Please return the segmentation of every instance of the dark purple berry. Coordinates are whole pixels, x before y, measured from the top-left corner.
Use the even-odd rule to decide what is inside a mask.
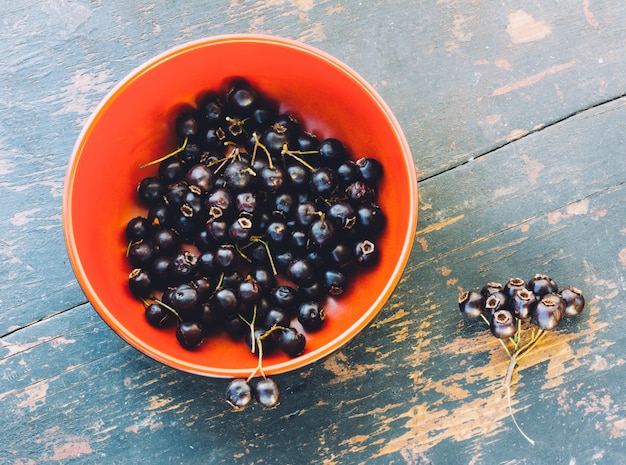
[[[145,317],[149,324],[157,328],[162,328],[167,327],[173,324],[176,320],[175,316],[168,310],[161,305],[157,303],[153,303],[145,307]]]
[[[516,292],[517,290],[526,289],[526,283],[523,279],[519,278],[511,278],[504,286],[503,291],[508,297],[512,297]]]
[[[304,352],[306,344],[306,337],[294,328],[287,328],[282,330],[278,338],[278,344],[281,350],[291,357],[296,357],[300,355]]]
[[[128,222],[126,227],[125,232],[126,237],[129,242],[136,242],[146,238],[152,230],[150,222],[147,218],[141,217],[135,217]]]
[[[297,317],[298,321],[307,332],[314,332],[320,330],[325,320],[326,316],[324,307],[319,302],[313,301],[307,301],[300,304],[298,308]]]
[[[548,276],[544,274],[537,274],[529,280],[527,285],[528,289],[532,291],[538,298],[540,298],[549,293],[556,293],[558,289],[557,285],[553,279]]]
[[[193,350],[198,348],[204,340],[204,331],[202,326],[199,322],[193,321],[186,321],[188,322],[183,322],[178,325],[176,331],[176,337],[181,346],[189,350]]]
[[[565,314],[569,316],[576,316],[580,314],[584,308],[585,304],[585,299],[581,291],[573,286],[569,286],[561,291],[561,295],[565,303]]]
[[[537,299],[534,293],[531,292],[525,288],[521,288],[516,290],[514,294],[509,298],[509,305],[515,313],[518,318],[526,319],[530,316],[532,307],[536,304]]]
[[[381,163],[376,159],[367,157],[363,157],[356,161],[355,165],[356,164],[360,178],[365,182],[371,185],[375,185],[382,177],[383,173],[383,168]]]
[[[225,396],[228,403],[235,409],[243,409],[249,404],[252,399],[252,389],[246,379],[234,379],[227,385]]]
[[[476,318],[480,316],[484,310],[484,304],[485,300],[481,293],[474,291],[464,291],[459,294],[458,302],[459,308],[462,314],[470,318]]]
[[[128,282],[131,293],[135,296],[139,298],[144,298],[149,296],[153,289],[153,283],[150,274],[146,270],[139,268],[134,268],[130,273],[128,277]]]
[[[490,330],[495,337],[502,339],[513,337],[517,331],[517,321],[515,315],[512,311],[505,309],[500,309],[495,311],[490,322]]]
[[[491,281],[486,284],[481,290],[481,294],[486,298],[495,292],[502,292],[504,288],[504,286],[500,283],[499,282]]]
[[[278,405],[280,398],[280,390],[278,385],[272,378],[266,378],[261,380],[255,385],[254,390],[255,397],[258,403],[267,408],[273,408]]]
[[[379,250],[373,242],[368,240],[364,240],[359,242],[355,245],[355,259],[356,263],[364,267],[371,267],[376,265],[379,261],[380,255]]]
[[[541,329],[546,330],[551,330],[558,326],[562,319],[565,313],[565,303],[562,297],[553,293],[548,293],[543,296],[532,309],[531,314],[531,322],[536,325]]]

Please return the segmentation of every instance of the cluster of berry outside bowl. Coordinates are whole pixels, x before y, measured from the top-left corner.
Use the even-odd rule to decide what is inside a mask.
[[[584,310],[585,300],[582,292],[573,285],[559,289],[556,282],[550,276],[543,274],[536,274],[526,282],[520,278],[511,278],[504,285],[499,282],[489,282],[479,290],[461,291],[458,298],[458,308],[467,319],[481,318],[496,338],[510,359],[504,380],[510,414],[516,427],[527,441],[534,445],[533,440],[524,433],[516,421],[512,411],[510,389],[512,373],[519,359],[531,350],[547,332],[558,327],[565,317],[578,315]]]

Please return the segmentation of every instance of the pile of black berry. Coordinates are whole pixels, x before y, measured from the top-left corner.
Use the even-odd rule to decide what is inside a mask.
[[[245,342],[248,349],[259,356],[259,366],[249,379],[234,384],[240,400],[232,402],[233,392],[227,393],[230,402],[240,407],[250,396],[248,381],[262,369],[261,358],[279,348],[292,358],[304,353],[307,334],[324,328],[326,298],[343,294],[355,274],[378,264],[380,249],[377,243],[387,221],[377,201],[379,181],[384,173],[380,162],[369,155],[354,157],[338,138],[321,139],[306,130],[293,113],[279,113],[279,103],[266,98],[245,79],[233,78],[223,91],[211,91],[200,97],[195,107],[181,111],[174,125],[179,148],[141,167],[158,166],[158,172],[139,181],[136,197],[147,213],[129,220],[126,227],[127,255],[131,270],[128,283],[131,293],[145,304],[145,319],[157,328],[175,326],[176,338],[185,349],[197,349],[208,336],[221,332]],[[261,395],[263,405],[271,405],[275,396]]]
[[[585,298],[580,290],[572,286],[567,287],[560,290],[554,280],[545,274],[536,274],[527,282],[519,278],[512,278],[504,285],[497,282],[489,282],[481,290],[463,291],[459,294],[458,303],[461,313],[470,318],[480,318],[489,326],[491,333],[495,336],[510,358],[509,364],[505,377],[508,404],[511,417],[520,432],[531,444],[535,443],[521,429],[513,416],[510,397],[510,384],[513,371],[518,360],[538,343],[542,336],[559,325],[565,316],[578,316],[585,306]]]

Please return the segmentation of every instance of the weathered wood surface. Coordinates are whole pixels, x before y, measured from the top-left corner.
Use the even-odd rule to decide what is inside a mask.
[[[135,464],[152,460],[162,464],[239,463],[327,464],[402,463],[626,464],[624,297],[626,290],[626,7],[615,2],[489,2],[221,1],[154,2],[36,0],[0,3],[0,108],[0,410],[1,426],[0,464],[23,465],[82,463]],[[170,370],[126,346],[98,317],[77,284],[64,249],[61,219],[61,196],[67,160],[83,123],[105,93],[135,66],[173,45],[210,34],[259,31],[300,39],[339,57],[370,81],[387,101],[404,127],[420,178],[420,219],[411,258],[399,286],[375,322],[344,349],[314,366],[278,377],[284,391],[281,406],[268,412],[256,406],[234,414],[221,399],[225,383]],[[531,447],[518,433],[508,415],[503,381],[507,356],[480,325],[464,323],[455,307],[458,290],[514,276],[528,277],[538,271],[550,273],[561,285],[574,284],[585,292],[589,303],[583,316],[567,322],[520,362],[513,378],[513,406],[517,420],[536,445]]]

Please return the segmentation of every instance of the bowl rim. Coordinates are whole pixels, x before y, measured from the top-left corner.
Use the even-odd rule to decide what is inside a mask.
[[[151,358],[172,368],[199,375],[220,378],[242,376],[241,369],[224,369],[185,362],[171,357],[146,344],[118,322],[101,299],[86,274],[78,249],[74,240],[72,205],[73,182],[87,137],[114,97],[132,82],[164,61],[191,50],[212,45],[221,45],[232,42],[244,42],[261,43],[291,48],[311,55],[338,69],[369,95],[370,99],[379,107],[392,128],[404,154],[403,159],[410,182],[410,194],[406,211],[408,218],[407,234],[403,238],[402,251],[388,280],[378,296],[363,313],[345,332],[343,336],[335,338],[319,348],[295,358],[263,367],[264,374],[277,374],[303,368],[326,357],[344,346],[369,325],[384,306],[400,280],[412,249],[418,218],[418,189],[416,169],[408,142],[395,116],[388,105],[373,87],[352,68],[328,53],[313,46],[297,40],[268,34],[243,33],[214,35],[193,40],[172,47],[158,54],[132,69],[102,98],[83,125],[71,152],[65,177],[62,205],[62,219],[65,243],[72,268],[82,290],[98,314],[116,334],[132,346]]]

